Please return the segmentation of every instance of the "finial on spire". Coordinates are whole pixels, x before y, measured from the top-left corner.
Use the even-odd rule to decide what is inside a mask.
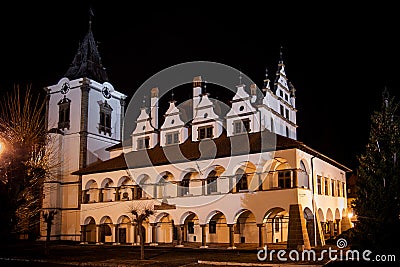
[[[265,78],[268,79],[268,69],[266,66],[265,73]]]
[[[89,10],[89,29],[91,29],[92,19],[94,17],[94,13],[92,8],[90,5]]]
[[[382,93],[382,97],[386,107],[387,108],[389,104],[388,105],[389,101],[389,93],[386,86],[385,85],[384,90]]]
[[[242,85],[242,73],[240,70],[239,77],[239,85]]]
[[[284,46],[280,45],[280,50],[279,55],[280,57],[279,60],[281,64],[283,61],[283,47]]]
[[[172,89],[171,91],[171,101],[169,102],[174,102],[174,93]]]
[[[207,94],[207,81],[204,81],[204,94]]]

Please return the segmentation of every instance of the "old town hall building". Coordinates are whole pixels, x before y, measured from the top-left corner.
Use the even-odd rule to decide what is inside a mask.
[[[273,83],[266,77],[260,94],[254,93],[257,85],[238,83],[227,114],[219,114],[211,98],[213,91],[204,92],[204,78],[201,73],[194,77],[191,104],[194,119],[184,122],[178,103],[170,100],[166,114],[158,114],[159,88],[148,88],[149,104],[138,108],[140,114],[136,119],[129,148],[121,144],[126,96],[113,87],[102,64],[90,26],[68,70],[58,83],[47,87],[47,127],[53,141],[52,146],[60,163],[57,173],[46,181],[44,191],[43,210],[57,210],[51,234],[52,239],[69,240],[97,244],[137,244],[139,231],[129,211],[133,207],[150,207],[156,211],[143,225],[142,230],[147,244],[171,244],[175,246],[196,245],[203,248],[217,244],[231,249],[243,243],[261,247],[269,243],[279,243],[291,248],[308,248],[325,243],[325,238],[333,236],[350,227],[346,209],[346,173],[348,168],[297,140],[296,126],[295,89],[286,76],[285,66],[281,55]],[[172,160],[170,154],[178,154],[188,160]],[[204,155],[208,145],[214,148],[212,155]],[[274,147],[263,144],[263,140],[272,140]],[[41,228],[43,239],[46,232],[46,226],[43,222]],[[247,149],[241,149],[242,140],[247,141]]]

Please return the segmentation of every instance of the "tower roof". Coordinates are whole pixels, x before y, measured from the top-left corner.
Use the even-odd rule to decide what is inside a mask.
[[[77,52],[69,68],[64,76],[70,79],[74,79],[86,77],[94,80],[101,83],[108,81],[108,77],[106,71],[101,62],[101,58],[91,29],[91,20],[89,23],[89,29],[81,44],[80,44]]]

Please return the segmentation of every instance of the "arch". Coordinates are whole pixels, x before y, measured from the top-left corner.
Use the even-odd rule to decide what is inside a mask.
[[[117,220],[117,224],[128,223],[132,222],[131,221],[131,219],[126,215],[121,215]]]
[[[121,187],[123,185],[133,185],[132,179],[128,176],[124,176],[120,177],[119,181],[118,179],[117,187]]]
[[[205,223],[209,223],[212,218],[216,215],[222,215],[226,217],[223,212],[222,212],[218,210],[213,210],[215,211],[211,211],[206,217]]]
[[[140,174],[135,180],[136,184],[138,184],[139,185],[144,183],[145,182],[150,182],[147,180],[151,178],[150,177],[148,174]]]
[[[166,212],[162,212],[158,214],[157,215],[154,220],[154,223],[158,223],[159,222],[165,217],[170,215],[170,214]]]
[[[100,220],[100,224],[112,224],[112,221],[110,217],[108,216],[103,216]]]
[[[229,187],[231,190],[232,188],[234,192],[236,192],[246,191],[250,189],[255,189],[253,184],[252,186],[252,182],[253,178],[257,170],[256,165],[249,161],[244,161],[246,162],[241,162],[234,173],[234,179]]]
[[[250,213],[253,214],[254,217],[254,213],[251,210],[247,209],[239,209],[241,210],[237,211],[234,217],[234,223],[237,223],[237,219],[244,214]]]
[[[264,216],[263,222],[265,223],[267,219],[272,218],[279,214],[280,213],[285,211],[286,210],[280,207],[275,207],[271,209],[266,212]]]
[[[297,181],[298,187],[309,188],[309,179],[308,170],[303,160],[300,160],[299,165],[299,169],[297,172]]]
[[[164,171],[160,173],[159,174],[157,177],[156,183],[157,181],[157,183],[170,181],[174,181],[174,176],[171,172],[167,171]]]
[[[189,168],[184,170],[181,172],[180,178],[179,176],[179,181],[182,181],[187,174],[197,173],[198,175],[198,170],[197,170],[193,168]]]
[[[335,218],[336,220],[340,220],[341,218],[341,216],[340,212],[338,208],[336,208],[335,213]]]
[[[102,181],[101,186],[101,188],[111,187],[113,184],[114,183],[112,179],[110,178],[106,178]]]
[[[191,211],[188,211],[184,212],[181,216],[179,220],[179,224],[181,224],[181,225],[185,223],[185,221],[189,216],[193,215],[197,216],[197,214]]]
[[[318,214],[320,221],[321,222],[325,222],[325,217],[323,212],[321,208],[318,209]]]
[[[266,241],[267,243],[271,243],[286,242],[288,237],[289,214],[286,210],[280,207],[274,207],[266,212],[263,221],[264,225],[265,223]]]
[[[87,225],[92,223],[96,224],[96,223],[95,219],[91,216],[88,216],[84,221],[84,225]]]
[[[312,220],[314,216],[311,210],[307,207],[306,207],[303,212],[304,214],[304,218],[307,220]]]
[[[330,208],[329,207],[326,214],[327,214],[326,216],[326,220],[329,221],[333,221],[333,214]]]
[[[85,186],[85,190],[94,189],[98,189],[98,186],[96,181],[92,179],[88,181]]]
[[[203,172],[205,177],[209,176],[209,175],[213,170],[215,173],[215,175],[219,177],[220,176],[225,172],[225,168],[223,166],[219,165],[214,165],[209,167]]]

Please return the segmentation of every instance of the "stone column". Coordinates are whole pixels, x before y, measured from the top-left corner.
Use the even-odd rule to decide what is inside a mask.
[[[234,245],[234,224],[227,224],[227,225],[229,228],[229,245],[228,249],[236,249],[236,247]]]
[[[340,235],[342,233],[341,228],[341,220],[340,219],[336,219],[337,231],[337,235]]]
[[[119,224],[115,224],[114,227],[115,225],[114,237],[115,235],[114,240],[114,241],[113,245],[117,245],[121,244],[119,242]]]
[[[81,225],[81,243],[79,244],[87,244],[86,237],[86,225]]]
[[[334,235],[334,222],[333,221],[329,221],[330,233],[330,237],[333,237]]]
[[[289,210],[289,223],[288,232],[287,249],[306,250],[311,249],[310,242],[303,213],[303,209],[301,204],[291,204]]]
[[[258,239],[259,241],[258,248],[262,248],[264,245],[264,232],[265,228],[263,223],[259,224],[257,224],[258,230]]]
[[[152,241],[150,245],[152,246],[156,246],[158,245],[157,240],[157,223],[150,223],[152,231]]]
[[[206,227],[207,225],[205,224],[201,224],[203,225],[200,225],[202,233],[201,240],[202,243],[200,248],[208,248],[207,244],[206,243]]]
[[[177,229],[177,243],[176,247],[183,247],[182,241],[184,228],[183,225],[176,225]]]
[[[101,225],[96,225],[96,244],[100,244],[100,231],[101,233],[100,229]]]
[[[116,242],[116,234],[115,236],[116,230],[116,225],[114,224],[109,224],[109,225],[111,229],[111,242],[114,246]]]

